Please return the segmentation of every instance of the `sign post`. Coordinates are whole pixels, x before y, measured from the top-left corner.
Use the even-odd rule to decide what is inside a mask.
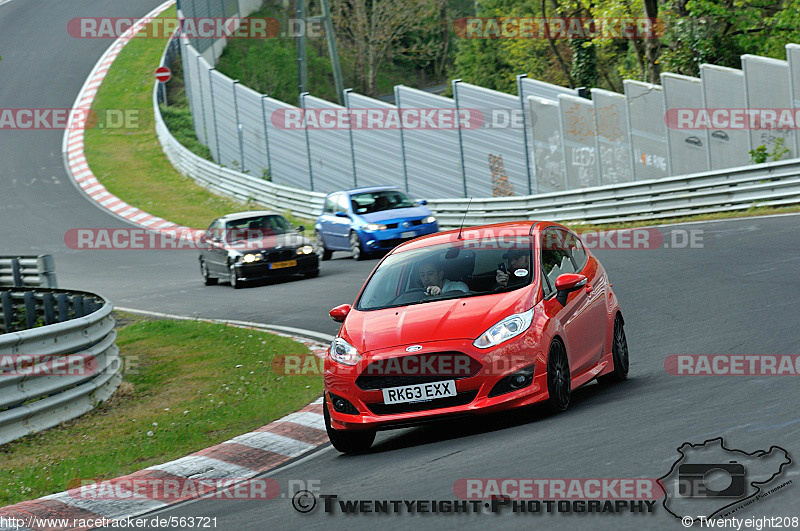
[[[155,78],[159,81],[160,85],[160,89],[162,94],[162,99],[165,107],[168,107],[167,99],[167,95],[165,85],[171,78],[171,70],[165,66],[160,66],[155,72]]]

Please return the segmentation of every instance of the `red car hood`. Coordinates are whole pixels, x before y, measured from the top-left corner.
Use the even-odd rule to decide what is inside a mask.
[[[352,310],[348,315],[343,327],[343,337],[361,353],[368,353],[376,350],[403,345],[454,339],[475,339],[497,322],[509,315],[531,309],[525,306],[529,288],[523,288],[512,292],[438,301],[380,310],[364,311]]]

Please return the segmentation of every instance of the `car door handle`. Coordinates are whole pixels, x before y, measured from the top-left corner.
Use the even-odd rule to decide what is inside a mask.
[[[591,294],[593,290],[593,287],[589,284],[587,283],[585,286],[586,292],[587,294]]]

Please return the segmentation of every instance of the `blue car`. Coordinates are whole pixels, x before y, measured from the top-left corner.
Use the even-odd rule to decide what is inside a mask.
[[[439,228],[436,219],[425,205],[426,201],[414,201],[402,191],[393,187],[369,187],[331,193],[327,196],[322,214],[315,221],[315,247],[320,260],[329,260],[333,251],[350,251],[354,259],[359,260],[366,258],[370,253],[390,250],[404,242],[417,237],[437,232]]]

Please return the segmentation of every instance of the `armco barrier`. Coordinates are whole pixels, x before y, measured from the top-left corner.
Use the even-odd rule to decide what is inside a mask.
[[[110,397],[122,379],[111,302],[101,296],[86,292],[35,288],[12,288],[0,292],[0,324],[4,333],[0,334],[0,436],[0,444],[52,427],[90,411],[97,403]]]
[[[0,256],[0,287],[36,287],[53,288],[57,287],[54,262],[52,255],[41,255],[37,256]]]
[[[742,210],[757,206],[781,206],[800,203],[800,159],[795,159],[678,176],[612,184],[580,189],[523,196],[472,199],[465,225],[474,225],[524,219],[601,223],[655,219]],[[154,89],[154,106],[156,130],[164,152],[178,170],[212,191],[244,201],[250,200],[279,211],[288,210],[298,217],[315,218],[322,210],[325,194],[275,184],[257,177],[226,168],[195,155],[176,140],[165,125],[157,106],[157,85]],[[459,227],[470,200],[464,198],[446,199],[428,199],[428,207],[437,215],[441,228]]]
[[[242,173],[219,165],[196,155],[177,141],[168,129],[162,117],[158,103],[159,93],[157,81],[154,86],[153,101],[155,120],[155,129],[163,150],[170,162],[183,174],[190,177],[203,186],[214,192],[246,202],[252,201],[280,212],[288,210],[294,215],[306,218],[315,218],[322,210],[325,194],[297,189],[272,183],[260,177]],[[167,64],[168,45],[161,60],[161,65]]]

